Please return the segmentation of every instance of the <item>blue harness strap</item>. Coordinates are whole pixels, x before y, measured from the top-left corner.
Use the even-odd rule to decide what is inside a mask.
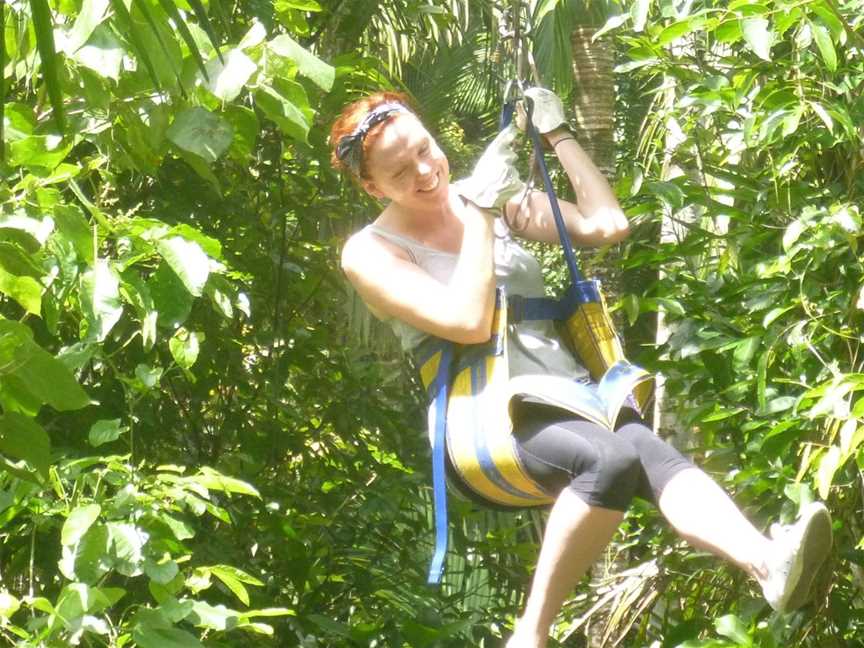
[[[430,409],[430,428],[433,432],[432,447],[434,515],[435,521],[435,550],[429,569],[427,583],[431,585],[439,585],[442,577],[448,542],[448,521],[445,464],[445,452],[447,425],[448,384],[453,355],[453,344],[445,344],[442,349],[439,365],[433,388],[433,400]]]

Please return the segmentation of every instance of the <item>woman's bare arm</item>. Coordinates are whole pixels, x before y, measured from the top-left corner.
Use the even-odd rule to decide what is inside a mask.
[[[629,235],[629,225],[627,219],[606,179],[568,130],[559,129],[544,135],[552,146],[567,174],[575,193],[576,203],[559,199],[562,213],[568,232],[574,244],[586,246],[598,246],[621,241]],[[545,191],[534,190],[524,202],[520,201],[521,195],[511,199],[507,206],[509,221],[517,224],[516,233],[526,239],[552,243],[559,241],[550,203]]]
[[[489,339],[494,308],[495,283],[493,249],[493,219],[492,214],[469,205],[458,260],[450,281],[444,284],[410,261],[402,249],[368,232],[356,233],[345,245],[342,255],[342,268],[364,301],[377,315],[393,317],[427,333],[462,344],[479,343]]]

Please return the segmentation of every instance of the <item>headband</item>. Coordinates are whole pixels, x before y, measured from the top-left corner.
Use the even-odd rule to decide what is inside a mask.
[[[343,136],[339,141],[336,150],[336,155],[338,159],[348,166],[355,175],[359,176],[363,153],[362,144],[369,131],[375,126],[383,122],[395,113],[411,113],[403,104],[395,102],[389,102],[380,105],[367,114],[350,135]]]

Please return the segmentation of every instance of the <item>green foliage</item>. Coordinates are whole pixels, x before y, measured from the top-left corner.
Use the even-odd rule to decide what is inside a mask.
[[[491,131],[503,75],[502,42],[489,3],[277,0],[229,7],[220,2],[86,1],[4,3],[3,144],[0,176],[0,633],[9,645],[212,646],[496,646],[519,607],[541,528],[535,515],[488,512],[454,501],[450,566],[440,593],[423,585],[431,541],[422,394],[391,339],[372,325],[338,272],[338,246],[377,207],[329,171],[325,131],[342,105],[360,91],[403,86],[418,99],[449,150],[458,174]],[[758,521],[790,518],[814,493],[829,500],[838,533],[832,584],[819,583],[815,614],[775,618],[741,575],[678,546],[647,508],[635,508],[612,551],[638,568],[612,588],[583,591],[568,607],[559,634],[561,645],[581,645],[574,632],[603,613],[607,631],[626,645],[739,646],[827,645],[854,642],[862,630],[856,571],[861,560],[862,370],[859,349],[864,276],[860,261],[861,2],[690,4],[638,1],[612,15],[607,29],[622,49],[618,81],[629,101],[620,115],[622,176],[618,185],[637,228],[625,263],[657,276],[622,297],[621,312],[638,327],[662,311],[675,330],[661,347],[644,349],[640,361],[665,373],[668,399],[694,435],[692,449]],[[567,76],[567,25],[609,12],[605,3],[537,2],[537,50],[545,71]],[[562,282],[554,251],[547,251],[550,285]],[[655,240],[661,221],[678,223],[662,241]]]
[[[687,600],[679,614],[666,614],[657,633],[677,636],[686,646],[731,645],[832,645],[829,636],[852,642],[862,632],[854,574],[862,532],[852,512],[860,508],[859,467],[864,464],[861,444],[860,347],[862,265],[859,258],[861,177],[859,124],[864,114],[859,90],[863,82],[860,2],[795,4],[780,1],[760,4],[642,4],[609,20],[627,55],[618,67],[653,97],[650,107],[632,118],[642,121],[642,134],[621,187],[629,188],[629,211],[639,226],[626,263],[632,268],[654,267],[659,274],[620,301],[631,323],[661,309],[671,330],[663,345],[643,351],[641,360],[665,375],[667,400],[680,423],[695,430],[691,448],[759,522],[791,518],[813,490],[833,510],[838,548],[817,588],[814,606],[821,614],[796,615],[783,624],[740,598],[745,591],[739,584],[730,592],[718,584],[716,572],[696,571],[687,583],[669,583],[668,596]],[[697,640],[709,627],[694,620],[717,617],[717,632],[730,640]],[[661,230],[654,223],[663,219],[663,239],[653,243],[637,233]],[[726,614],[731,611],[746,619],[745,625]],[[670,570],[682,559],[669,559]]]

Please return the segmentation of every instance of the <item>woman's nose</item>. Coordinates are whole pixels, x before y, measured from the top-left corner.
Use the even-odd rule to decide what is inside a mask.
[[[420,161],[418,164],[417,171],[418,175],[422,177],[430,174],[433,170],[431,164],[425,161]]]

